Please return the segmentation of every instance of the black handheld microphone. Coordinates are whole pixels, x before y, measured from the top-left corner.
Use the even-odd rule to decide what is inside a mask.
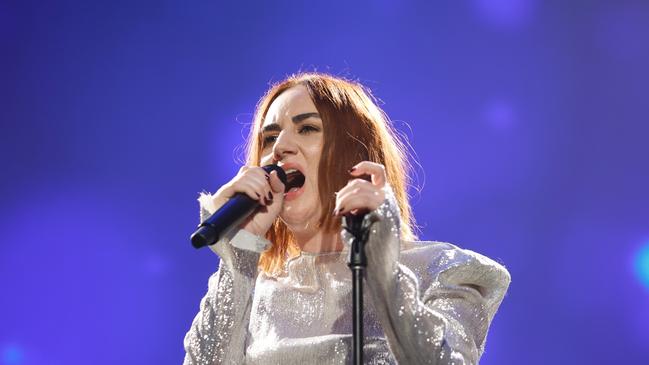
[[[196,249],[216,243],[221,237],[225,233],[232,227],[239,224],[255,210],[259,204],[258,201],[251,198],[244,193],[237,193],[213,214],[199,225],[197,230],[191,236],[191,243]],[[277,176],[286,186],[287,182],[286,174],[282,168],[274,164],[261,167],[267,172],[277,171]]]

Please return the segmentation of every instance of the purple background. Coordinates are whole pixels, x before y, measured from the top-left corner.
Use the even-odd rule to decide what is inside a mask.
[[[512,285],[492,325],[482,364],[574,364],[649,363],[649,116],[649,3],[645,1],[585,1],[483,0],[414,3],[402,1],[240,2],[116,1],[0,2],[0,142],[2,177],[0,181],[0,364],[178,364],[183,358],[182,341],[218,261],[210,251],[191,249],[188,238],[198,221],[197,192],[215,190],[238,171],[237,157],[256,102],[270,83],[299,70],[319,70],[356,78],[373,89],[397,127],[407,135],[418,157],[417,181],[421,191],[412,200],[423,239],[448,241],[504,262],[513,276]]]

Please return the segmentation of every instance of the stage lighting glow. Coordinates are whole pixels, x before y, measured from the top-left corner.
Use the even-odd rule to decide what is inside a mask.
[[[636,254],[634,262],[634,266],[635,272],[638,278],[643,285],[649,289],[649,241],[647,241],[640,249]]]
[[[2,354],[3,365],[18,365],[23,363],[23,353],[21,349],[17,346],[13,345],[3,347]]]
[[[484,111],[484,117],[487,123],[494,128],[503,130],[506,129],[510,129],[515,123],[515,112],[513,106],[508,102],[501,100],[493,100],[486,105]]]
[[[169,263],[167,259],[162,255],[156,253],[152,253],[145,257],[143,263],[146,273],[152,276],[159,276],[164,275],[168,271],[169,267]]]
[[[518,27],[527,24],[530,20],[536,7],[536,0],[474,0],[474,4],[479,16],[492,25],[502,27]]]

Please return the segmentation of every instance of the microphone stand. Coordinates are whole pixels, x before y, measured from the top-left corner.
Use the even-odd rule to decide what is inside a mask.
[[[353,215],[351,213],[345,216],[346,225],[345,229],[355,237],[352,242],[349,255],[348,266],[352,272],[352,318],[353,324],[352,347],[352,365],[363,365],[363,277],[367,264],[367,260],[365,255],[364,246],[367,241],[369,229],[363,230],[361,225],[365,214]]]

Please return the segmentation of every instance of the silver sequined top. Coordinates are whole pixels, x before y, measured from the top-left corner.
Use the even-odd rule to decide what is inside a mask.
[[[210,247],[222,258],[218,271],[210,277],[207,293],[201,301],[200,309],[183,341],[186,352],[184,364],[345,364],[351,362],[351,273],[346,264],[348,249],[334,253],[313,254],[303,253],[287,261],[284,273],[276,277],[257,272],[258,257],[269,242],[244,230],[227,233],[225,239]],[[365,217],[363,226],[370,230],[366,251],[368,262],[364,299],[364,356],[366,364],[477,364],[484,349],[488,327],[509,286],[510,276],[504,267],[482,255],[442,242],[408,242],[399,239],[399,223],[398,209],[391,190],[387,186],[385,203]],[[214,212],[208,199],[202,199],[202,218]],[[344,229],[341,234],[346,243],[352,238]]]

